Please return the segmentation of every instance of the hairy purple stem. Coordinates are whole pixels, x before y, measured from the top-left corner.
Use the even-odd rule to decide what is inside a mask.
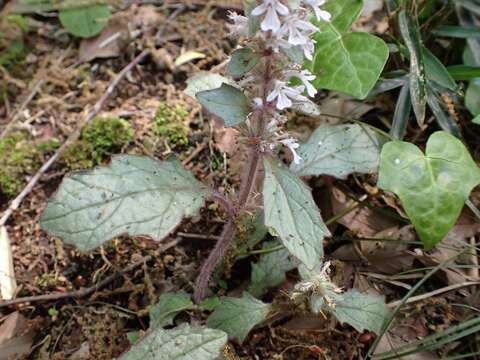
[[[198,303],[205,297],[209,281],[215,268],[225,254],[234,238],[236,231],[236,218],[228,221],[223,230],[219,240],[217,241],[216,245],[203,265],[195,285],[194,296],[194,301]],[[251,192],[254,186],[258,167],[261,154],[256,147],[251,147],[249,157],[247,164],[247,172],[242,184],[242,188],[239,197],[239,205],[240,209],[239,213],[242,213],[246,206]]]
[[[251,194],[255,186],[255,181],[259,167],[263,154],[257,145],[250,147],[246,168],[246,173],[242,180],[238,201],[238,207],[239,209],[237,218],[231,218],[225,226],[219,239],[203,265],[197,278],[194,291],[194,301],[198,303],[205,297],[209,281],[214,270],[217,265],[223,257],[233,241],[236,231],[236,221],[240,215],[244,212]],[[256,123],[256,130],[253,137],[261,141],[265,137],[266,118],[268,105],[267,100],[268,92],[270,88],[272,67],[272,53],[266,56],[265,70],[262,83],[262,93],[263,107],[252,114],[252,118]]]

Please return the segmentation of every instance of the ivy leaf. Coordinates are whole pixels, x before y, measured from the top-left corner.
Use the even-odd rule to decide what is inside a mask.
[[[230,76],[235,77],[240,77],[250,71],[258,64],[260,60],[259,56],[255,53],[249,48],[243,48],[236,50],[232,53],[230,61],[227,66],[227,72]]]
[[[406,212],[413,224],[426,249],[430,249],[442,240],[455,223],[472,189],[480,183],[480,170],[461,141],[444,131],[439,131],[430,136],[426,146],[426,154],[424,155],[419,148],[410,143],[399,141],[393,141],[384,145],[381,155],[378,185],[382,189],[393,192],[399,197]]]
[[[285,273],[292,270],[298,266],[298,262],[291,258],[289,252],[285,249],[281,249],[261,256],[259,261],[256,263],[252,263],[251,283],[248,291],[253,295],[258,297],[264,294],[268,288],[277,286],[283,283],[286,279]],[[273,248],[279,245],[279,241],[264,242],[263,249],[268,249]]]
[[[187,79],[187,87],[184,91],[184,93],[191,97],[195,98],[196,94],[202,91],[211,90],[218,88],[224,83],[228,84],[229,80],[223,76],[215,73],[209,73],[207,72],[196,75],[191,78]]]
[[[125,234],[133,236],[140,235],[150,236],[159,241],[172,232],[184,217],[193,216],[203,205],[208,194],[201,184],[175,160],[161,162],[148,157],[127,155],[114,158],[110,165],[83,172],[77,172],[64,179],[57,193],[49,202],[42,216],[41,225],[49,234],[62,238],[66,243],[75,245],[82,251],[90,250],[115,237]]]
[[[389,53],[388,48],[383,40],[371,34],[360,32],[347,32],[362,10],[363,0],[337,0],[327,2],[323,8],[332,14],[331,22],[314,22],[321,30],[314,35],[316,42],[313,60],[307,67],[318,77],[313,83],[317,88],[339,91],[361,99],[366,97],[377,81],[387,61]]]
[[[273,229],[288,250],[292,254],[309,268],[313,268],[323,256],[323,238],[331,234],[322,219],[309,189],[301,179],[280,163],[272,159],[265,159],[264,163],[265,171],[265,176],[263,192],[265,217],[265,225]]]
[[[426,108],[426,83],[424,65],[422,53],[422,47],[419,33],[410,16],[403,9],[399,15],[399,23],[401,34],[409,51],[410,57],[410,71],[409,76],[410,94],[414,112],[419,126],[423,126]]]
[[[159,359],[166,360],[216,360],[221,356],[223,348],[227,342],[227,334],[222,331],[208,328],[192,327],[187,325],[181,327],[169,330],[165,330],[160,327],[152,330],[138,343],[120,357],[119,360],[155,360]]]
[[[91,6],[77,7],[64,9],[59,12],[59,17],[60,21],[67,31],[73,35],[78,37],[85,38],[93,37],[102,31],[111,15],[110,8],[106,5],[89,5]]]
[[[209,317],[207,322],[208,326],[214,328],[222,330],[228,333],[229,337],[238,340],[241,344],[249,332],[254,326],[265,320],[271,309],[271,305],[256,299],[248,293],[244,291],[242,298],[227,297],[223,298],[221,304],[217,306],[214,312]]]
[[[150,307],[149,311],[150,319],[150,328],[163,327],[168,325],[172,325],[174,319],[177,314],[183,311],[193,309],[194,305],[191,300],[189,295],[183,292],[178,293],[166,293],[161,295],[158,302],[154,305]]]
[[[196,94],[197,100],[210,112],[224,120],[226,126],[234,126],[244,122],[250,112],[250,108],[246,97],[242,91],[230,85],[223,83],[220,88],[210,90],[202,91]]]
[[[331,312],[340,322],[349,324],[359,332],[363,332],[364,330],[368,330],[378,334],[381,332],[383,324],[390,312],[385,302],[383,297],[375,296],[361,293],[354,289],[348,291],[343,294],[343,300],[337,303],[335,307],[330,310]]]
[[[307,143],[301,145],[297,151],[302,158],[302,160],[299,164],[291,163],[291,169],[300,176],[310,176],[329,175],[344,179],[351,173],[368,173],[377,172],[381,148],[386,138],[365,126],[354,124],[348,125],[324,125],[317,128],[310,138]]]

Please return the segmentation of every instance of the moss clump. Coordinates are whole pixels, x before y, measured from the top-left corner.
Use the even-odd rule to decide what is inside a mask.
[[[181,145],[188,145],[188,132],[185,123],[188,113],[186,109],[179,105],[174,106],[170,106],[164,103],[160,105],[153,120],[154,126],[154,132],[156,136],[165,138],[169,145],[173,147]]]
[[[29,30],[28,24],[25,18],[19,15],[10,15],[0,19],[0,65],[6,68],[9,72],[13,72],[19,68],[20,66],[25,64],[25,58],[27,54],[27,50],[24,41],[24,36]]]
[[[0,141],[0,193],[9,198],[13,197],[22,189],[26,182],[26,177],[36,171],[40,164],[40,152],[28,138],[26,133],[20,132],[11,134]]]
[[[132,141],[134,132],[132,127],[128,121],[117,118],[108,118],[96,117],[83,130],[80,139],[67,149],[63,157],[63,161],[68,168],[72,170],[90,168],[100,164],[108,156],[121,151]]]

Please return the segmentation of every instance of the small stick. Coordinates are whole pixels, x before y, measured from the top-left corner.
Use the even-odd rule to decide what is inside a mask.
[[[77,299],[86,297],[90,295],[96,291],[104,287],[121,275],[122,275],[133,270],[139,266],[143,265],[147,261],[151,260],[152,256],[146,256],[130,265],[126,267],[120,272],[116,272],[91,287],[74,291],[63,293],[55,293],[43,295],[24,297],[6,301],[0,302],[0,308],[6,307],[19,304],[46,301],[50,301],[63,299],[70,298],[75,298]]]
[[[5,138],[8,133],[13,127],[15,124],[21,113],[33,99],[36,95],[40,89],[43,84],[43,80],[38,80],[40,81],[36,82],[32,90],[29,95],[20,106],[13,116],[10,122],[8,123],[3,131],[0,136],[0,140],[4,138]]]
[[[126,76],[129,71],[146,57],[151,52],[147,49],[140,54],[118,74],[108,87],[106,91],[89,112],[84,120],[80,124],[76,130],[72,133],[64,143],[56,152],[37,172],[30,180],[22,191],[12,202],[0,219],[0,227],[5,225],[11,215],[20,205],[26,196],[30,193],[41,177],[60,157],[71,144],[79,138],[82,128],[92,120],[100,111],[104,105],[105,101],[109,98],[122,79]]]
[[[434,296],[460,288],[470,286],[475,286],[480,284],[480,282],[466,282],[455,284],[435,290],[427,293],[416,296],[411,297],[403,304],[408,304],[424,300],[430,297]],[[403,300],[399,300],[397,301],[391,302],[386,305],[390,308],[394,308],[401,304]]]

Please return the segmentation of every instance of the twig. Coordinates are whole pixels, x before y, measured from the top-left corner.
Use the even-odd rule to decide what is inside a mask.
[[[220,238],[219,236],[209,235],[198,234],[181,232],[177,232],[177,235],[182,238],[189,239],[211,240],[217,240],[217,242]]]
[[[430,297],[434,296],[460,288],[470,286],[480,285],[480,282],[476,282],[466,282],[455,284],[445,287],[426,293],[416,296],[411,297],[403,303],[408,304],[424,300]],[[388,307],[393,308],[397,306],[402,303],[402,299],[397,301],[391,302],[387,304]]]
[[[0,226],[4,226],[11,215],[20,205],[26,196],[30,193],[41,177],[60,157],[71,144],[79,138],[82,128],[92,120],[100,111],[104,105],[105,101],[109,98],[122,79],[126,76],[129,71],[146,57],[151,51],[147,49],[140,54],[121,71],[109,85],[106,91],[89,112],[86,117],[72,134],[68,138],[65,142],[56,152],[37,172],[30,180],[22,191],[12,202],[0,219]]]
[[[185,167],[197,156],[206,148],[207,144],[207,142],[203,142],[199,144],[198,144],[196,148],[186,159],[182,161],[182,165]]]
[[[36,82],[32,90],[29,95],[20,106],[16,111],[14,116],[12,118],[8,123],[3,131],[0,136],[0,140],[4,138],[13,127],[15,124],[21,113],[28,105],[31,102],[38,92],[43,84],[43,80],[38,80],[40,81]]]
[[[104,287],[121,275],[122,275],[133,270],[139,266],[152,259],[152,256],[146,256],[130,265],[126,267],[121,271],[113,274],[107,277],[103,280],[92,286],[88,288],[64,293],[54,293],[50,294],[26,297],[19,298],[12,300],[0,302],[0,308],[6,307],[19,304],[46,301],[50,301],[63,299],[70,298],[82,298],[86,297],[90,295],[96,291]]]

